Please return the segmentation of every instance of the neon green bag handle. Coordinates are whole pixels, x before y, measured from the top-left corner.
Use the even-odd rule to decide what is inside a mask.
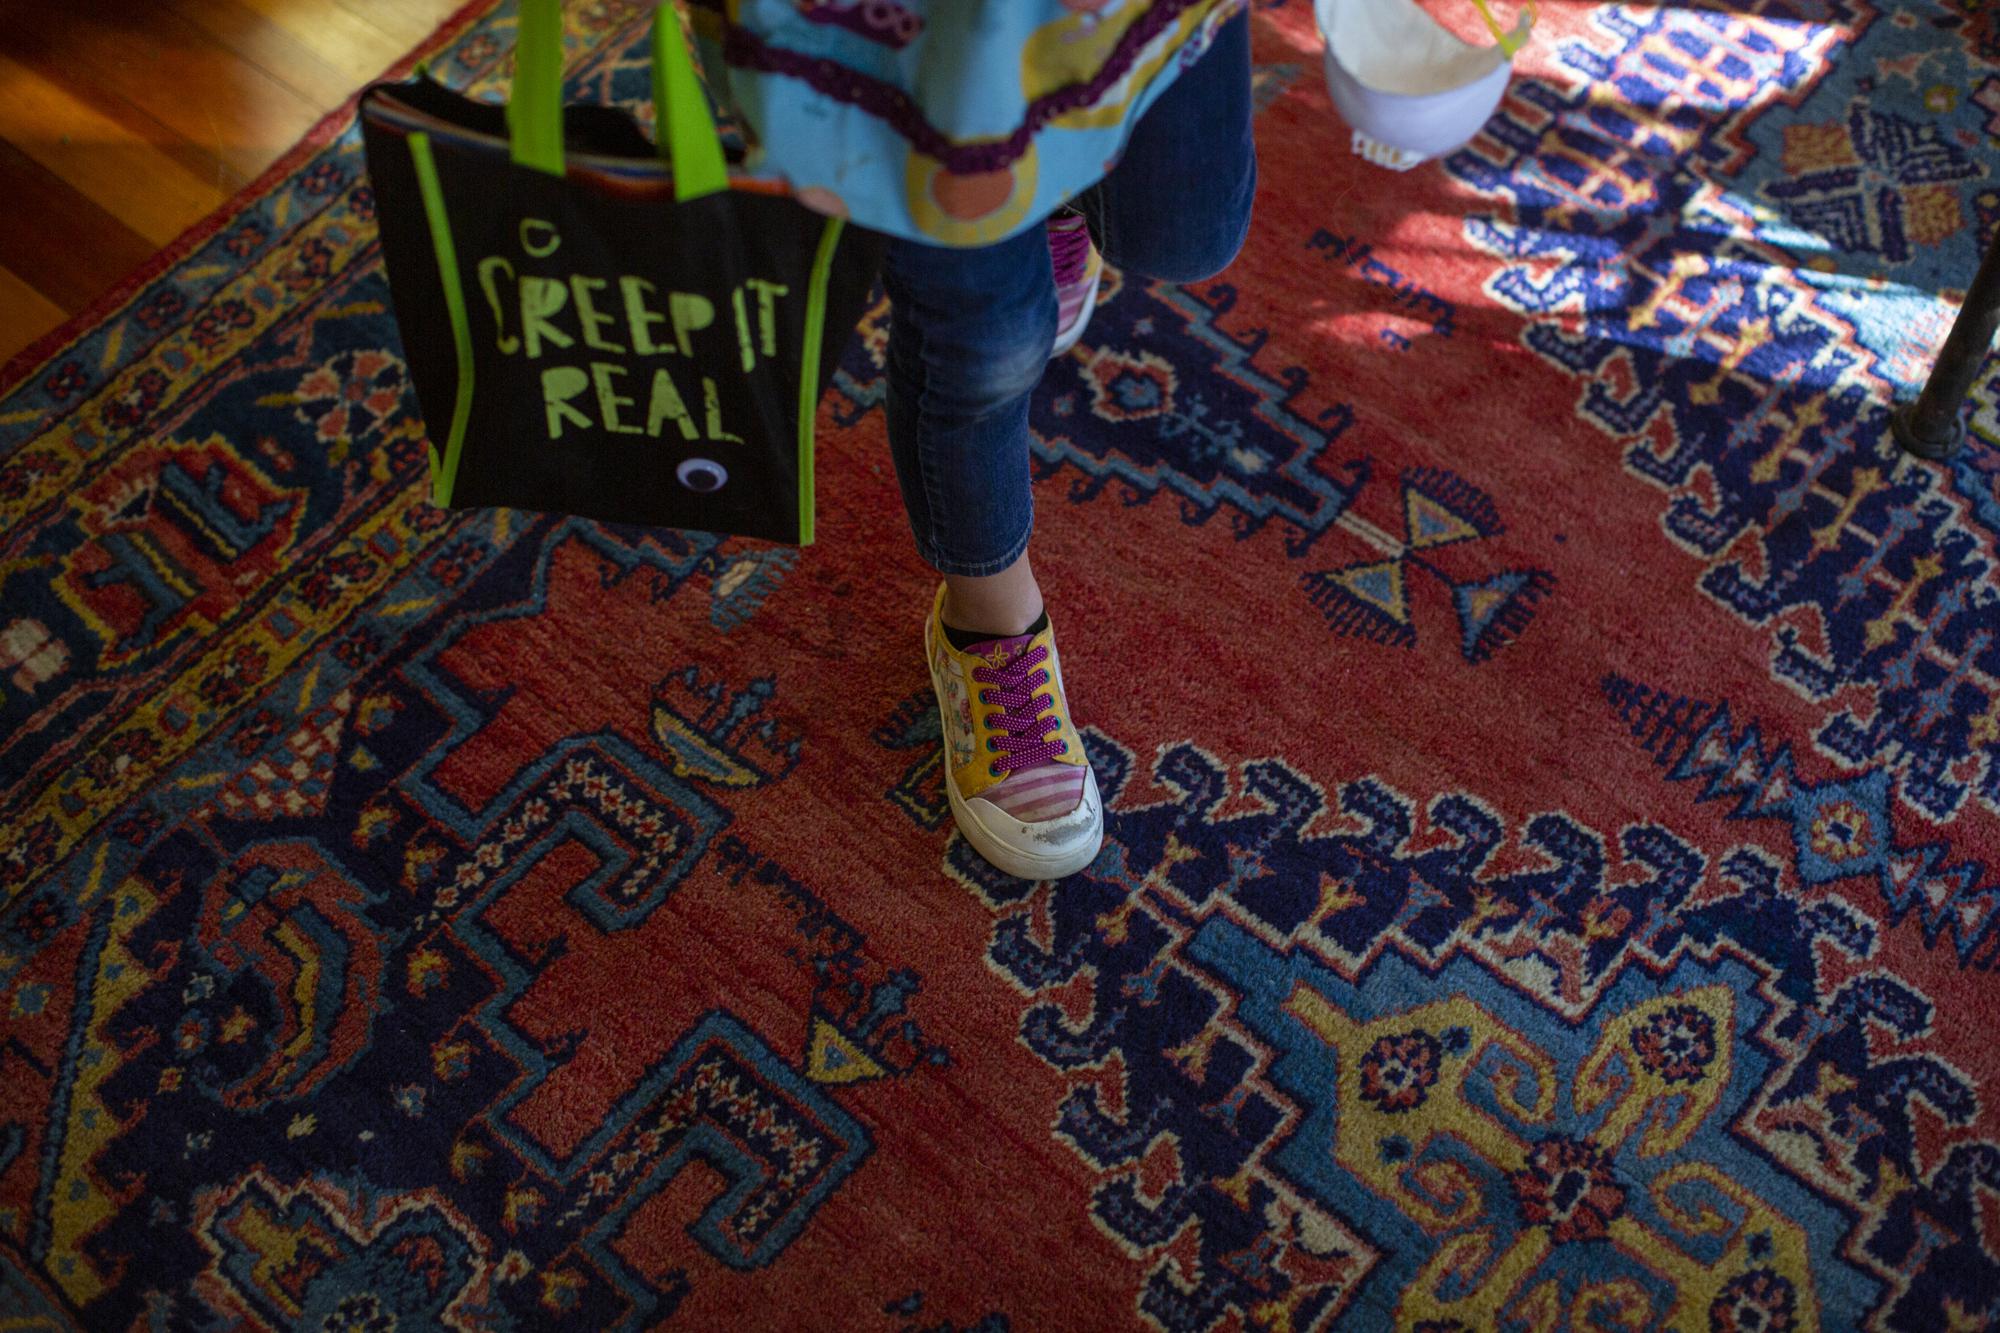
[[[1525,41],[1537,18],[1537,12],[1534,0],[1526,0],[1523,19],[1512,32],[1502,28],[1492,11],[1487,0],[1471,0],[1478,11],[1495,40],[1503,56],[1511,60]]]
[[[667,0],[654,11],[652,72],[656,115],[655,137],[664,155],[672,161],[676,201],[685,202],[727,189],[727,167],[707,98],[699,82],[672,1]],[[506,110],[514,162],[559,177],[565,174],[562,98],[563,57],[561,0],[520,0],[514,84]]]

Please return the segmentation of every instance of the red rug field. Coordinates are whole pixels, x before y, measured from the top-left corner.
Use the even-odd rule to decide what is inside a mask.
[[[426,504],[425,459],[351,117],[340,117],[96,312],[11,366],[0,399],[0,1324],[101,1329],[1294,1330],[1978,1330],[2000,1319],[2000,407],[1982,381],[1965,452],[1942,466],[1900,457],[1887,414],[1920,381],[2000,213],[2000,30],[1991,5],[1819,0],[1644,9],[1550,0],[1501,112],[1465,150],[1401,175],[1359,161],[1327,100],[1305,0],[1255,4],[1262,194],[1245,254],[1218,280],[1182,289],[1112,281],[1082,347],[1052,365],[1034,409],[1038,564],[1108,811],[1105,850],[1088,872],[1048,885],[1000,877],[952,834],[919,635],[934,578],[914,557],[884,442],[879,310],[822,403],[818,543],[806,549]],[[575,96],[643,100],[643,6],[573,5]],[[429,57],[439,78],[500,97],[514,30],[506,6],[440,34]]]

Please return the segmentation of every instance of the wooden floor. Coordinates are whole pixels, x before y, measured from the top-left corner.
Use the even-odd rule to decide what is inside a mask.
[[[0,0],[0,363],[97,297],[185,229],[247,184],[323,116],[425,39],[464,0]]]

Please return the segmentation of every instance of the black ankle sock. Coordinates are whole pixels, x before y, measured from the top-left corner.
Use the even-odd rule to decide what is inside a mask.
[[[980,643],[987,642],[997,638],[1014,637],[983,632],[962,630],[945,624],[943,628],[947,640],[955,650],[963,652]],[[1045,608],[1033,624],[1022,633],[1029,635],[1040,633],[1048,627],[1048,616]]]

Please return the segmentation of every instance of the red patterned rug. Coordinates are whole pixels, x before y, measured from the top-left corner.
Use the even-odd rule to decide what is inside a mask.
[[[1939,467],[1896,454],[1888,404],[1919,381],[2000,211],[2000,43],[1990,7],[1772,0],[1733,11],[1550,4],[1502,111],[1464,151],[1403,175],[1360,163],[1328,104],[1308,5],[1260,0],[1255,12],[1264,189],[1247,252],[1220,280],[1183,289],[1112,282],[1083,347],[1052,367],[1034,409],[1039,566],[1108,808],[1103,856],[1056,885],[1000,878],[951,833],[919,634],[933,579],[912,554],[883,439],[879,311],[823,404],[819,542],[808,551],[425,504],[423,443],[382,276],[357,138],[343,116],[93,315],[14,364],[0,408],[0,1319],[25,1328],[1032,1329],[1980,1329],[2000,1320],[2000,1170],[1994,1037],[2000,913],[2000,405],[1983,380],[1966,453]],[[642,7],[604,0],[573,12],[578,96],[644,98]],[[500,10],[439,38],[434,71],[490,95],[504,86],[512,21]]]

